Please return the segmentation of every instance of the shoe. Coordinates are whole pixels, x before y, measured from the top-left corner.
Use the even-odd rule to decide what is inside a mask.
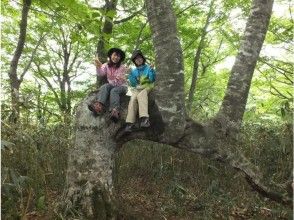
[[[141,120],[140,124],[141,129],[142,128],[146,128],[150,127],[150,124],[149,117],[143,117],[139,119]]]
[[[130,133],[134,130],[135,126],[134,123],[127,123],[127,124],[124,130],[125,132]]]
[[[97,101],[94,102],[89,105],[88,104],[88,109],[94,113],[94,114],[98,115],[104,112],[104,108],[103,104]]]
[[[114,108],[114,110],[113,108],[111,112],[110,113],[110,119],[114,122],[116,122],[114,123],[118,122],[119,118],[119,111],[118,110]]]

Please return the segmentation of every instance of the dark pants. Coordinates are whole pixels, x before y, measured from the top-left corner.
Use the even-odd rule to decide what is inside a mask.
[[[110,104],[109,107],[110,111],[115,108],[115,109],[119,110],[120,106],[120,95],[122,95],[126,94],[127,90],[127,86],[114,86],[108,83],[106,83],[100,87],[100,90],[97,97],[97,100],[104,105],[105,105],[108,98],[109,96],[109,100]]]

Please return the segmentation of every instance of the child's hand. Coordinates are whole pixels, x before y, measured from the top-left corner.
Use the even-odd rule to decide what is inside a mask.
[[[130,74],[130,73],[132,69],[133,68],[127,67],[126,68],[125,74],[127,75]]]
[[[154,69],[154,64],[152,64],[154,63],[150,64],[150,68],[153,69]]]
[[[117,75],[115,76],[116,80],[123,81],[127,80],[126,75]]]
[[[138,90],[143,90],[144,88],[145,87],[141,85],[137,85],[136,88]]]
[[[99,59],[97,55],[94,60],[94,65],[98,68],[99,68],[103,65],[102,64]]]

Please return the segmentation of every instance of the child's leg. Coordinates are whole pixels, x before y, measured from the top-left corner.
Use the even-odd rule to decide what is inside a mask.
[[[110,105],[109,107],[110,111],[113,109],[119,110],[120,106],[120,95],[126,94],[127,91],[127,87],[125,86],[116,86],[112,88],[110,92]]]
[[[101,86],[97,97],[97,101],[103,104],[104,106],[108,98],[110,90],[115,86],[113,86],[108,83],[107,83]]]
[[[128,107],[128,111],[126,119],[127,124],[128,123],[135,123],[136,119],[136,117],[138,109],[138,102],[137,98],[138,92],[139,91],[135,90],[133,92],[132,90],[132,95],[129,102]]]
[[[147,89],[143,89],[143,90],[139,92],[137,96],[139,108],[139,115],[140,119],[142,117],[149,117],[148,110],[148,91]]]

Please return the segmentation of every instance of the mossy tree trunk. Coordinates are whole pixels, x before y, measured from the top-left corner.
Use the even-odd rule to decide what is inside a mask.
[[[110,122],[106,114],[100,117],[94,117],[92,113],[88,110],[87,105],[94,100],[97,93],[93,93],[85,99],[78,105],[76,110],[75,135],[75,143],[70,152],[68,166],[67,179],[68,187],[66,193],[65,210],[66,214],[75,218],[79,217],[82,219],[115,219],[116,213],[116,205],[113,199],[113,180],[114,158],[116,143],[113,138],[117,130],[121,127],[120,123],[117,124]]]

